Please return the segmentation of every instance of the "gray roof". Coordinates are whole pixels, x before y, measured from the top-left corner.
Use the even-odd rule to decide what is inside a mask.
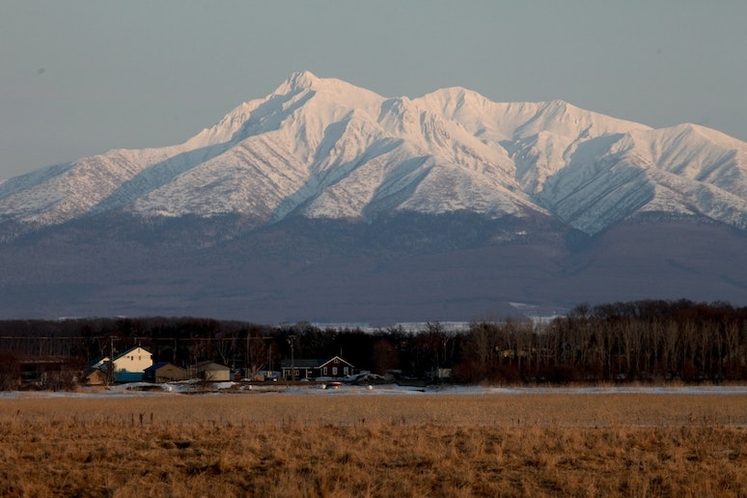
[[[306,369],[320,368],[325,365],[336,359],[338,359],[350,367],[354,369],[354,366],[339,356],[336,355],[328,359],[296,359],[294,363],[295,363],[295,368]],[[281,368],[291,368],[291,360],[286,359],[281,361]]]
[[[347,365],[352,368],[354,368],[354,366],[350,363],[339,356],[334,356],[328,360],[318,366],[322,367],[336,359],[340,360],[343,363]]]
[[[210,361],[204,361],[196,364],[192,365],[192,368],[198,370],[203,371],[207,370],[208,371],[231,370],[228,366],[223,365]]]
[[[170,362],[160,362],[152,365],[144,370],[144,372],[151,371],[156,371],[161,368],[170,364],[176,368],[179,368],[180,370],[184,370],[183,368],[173,364]]]

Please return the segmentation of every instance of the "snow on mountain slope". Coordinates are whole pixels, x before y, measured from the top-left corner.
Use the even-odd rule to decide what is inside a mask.
[[[98,202],[104,199],[138,172],[141,161],[131,160],[129,156],[135,153],[112,151],[105,154],[82,159],[58,171],[47,170],[50,174],[29,178],[30,182],[27,188],[12,192],[0,199],[0,212],[3,218],[11,218],[26,222],[43,225],[59,223],[85,214]]]
[[[48,167],[6,180],[0,181],[0,200],[20,192],[33,188],[34,186],[47,181],[63,173],[74,166],[74,163],[68,163]]]
[[[470,133],[484,142],[503,145],[515,164],[515,176],[524,191],[532,194],[540,192],[547,177],[568,165],[568,159],[580,144],[595,138],[641,129],[651,129],[644,125],[613,118],[581,109],[562,101],[530,103],[494,103],[474,92],[460,88],[451,88],[437,91],[418,99],[428,106],[435,107],[446,117],[459,123]]]
[[[354,164],[354,160],[365,151],[365,145],[378,139],[379,127],[368,128],[365,133],[357,133],[355,140],[341,140],[351,122],[362,128],[372,119],[383,98],[338,80],[320,80],[308,72],[294,75],[254,109],[240,127],[232,127],[232,147],[176,178],[170,183],[134,201],[131,207],[133,211],[148,215],[178,216],[191,213],[207,216],[230,212],[236,212],[267,220],[281,218],[334,179],[346,173],[343,163]],[[200,135],[213,136],[217,133],[209,130]]]
[[[626,156],[636,156],[653,165],[658,169],[694,182],[709,184],[747,200],[747,150],[745,143],[704,127],[690,124],[684,124],[674,127],[630,134],[620,144],[621,149],[626,149]]]
[[[562,101],[527,103],[496,103],[461,87],[439,90],[418,98],[387,98],[337,79],[323,79],[305,71],[294,74],[267,97],[240,104],[216,124],[177,146],[139,150],[116,150],[0,182],[0,219],[43,225],[59,223],[82,216],[121,208],[143,216],[208,216],[237,212],[260,223],[278,221],[289,215],[360,219],[403,210],[427,213],[470,211],[493,217],[539,212],[551,215],[587,233],[594,233],[639,212],[656,211],[704,216],[747,230],[747,144],[717,132],[690,124],[659,130],[581,109]]]
[[[704,216],[743,229],[747,228],[745,215],[747,207],[747,144],[714,131],[688,124],[659,130],[633,130],[625,134],[604,136],[579,146],[566,166],[550,178],[536,198],[546,208],[575,227],[589,233],[594,233],[637,212],[658,212]]]
[[[335,79],[328,82],[303,73],[292,77],[270,96],[261,117],[251,116],[242,128],[246,138],[224,153],[204,163],[132,204],[132,209],[143,214],[175,216],[191,213],[207,216],[227,212],[238,212],[274,222],[299,209],[307,216],[360,218],[366,213],[400,208],[428,212],[476,209],[480,212],[517,213],[516,202],[531,208],[531,203],[507,190],[501,181],[515,189],[516,185],[510,175],[512,164],[503,148],[487,146],[455,123],[415,106],[406,98],[388,100]],[[478,198],[473,203],[465,186],[473,186]],[[408,202],[402,192],[420,192]],[[427,177],[428,188],[416,188]],[[486,173],[492,176],[488,181],[479,181]],[[407,170],[409,165],[417,165],[417,172]],[[392,204],[393,199],[402,199],[400,203]]]

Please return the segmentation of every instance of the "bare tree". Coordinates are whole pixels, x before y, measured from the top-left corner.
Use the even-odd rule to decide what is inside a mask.
[[[372,361],[375,373],[382,375],[386,374],[389,370],[398,366],[399,362],[399,355],[396,347],[386,338],[380,338],[374,342],[372,354]]]
[[[8,350],[2,350],[0,353],[0,391],[8,391],[16,389],[20,383],[21,377],[21,370],[20,365],[16,356],[14,353]]]
[[[269,349],[270,345],[269,342],[271,338],[260,335],[259,333],[250,331],[247,335],[246,342],[246,356],[248,360],[248,373],[255,375],[262,370],[269,369],[270,357],[271,353]]]

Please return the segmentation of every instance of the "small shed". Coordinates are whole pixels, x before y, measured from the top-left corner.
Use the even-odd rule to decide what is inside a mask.
[[[187,379],[187,370],[169,362],[159,362],[145,369],[143,375],[143,380],[147,382],[160,383],[183,380]]]
[[[230,368],[226,366],[210,361],[204,361],[191,366],[189,370],[189,378],[196,378],[207,381],[231,381]]]
[[[97,368],[88,368],[83,371],[81,378],[81,383],[85,385],[92,386],[104,385],[107,384],[107,376],[105,372]]]

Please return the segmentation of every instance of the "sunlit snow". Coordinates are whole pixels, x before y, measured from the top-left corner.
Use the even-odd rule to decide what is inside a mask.
[[[641,211],[699,215],[747,229],[747,144],[702,126],[686,124],[659,130],[581,109],[565,101],[497,103],[464,88],[445,88],[418,98],[387,98],[337,79],[321,79],[306,71],[293,74],[270,95],[240,104],[214,126],[175,146],[138,150],[119,149],[0,182],[0,218],[47,225],[61,223],[87,214],[122,209],[144,216],[244,214],[261,222],[277,221],[293,212],[316,218],[361,218],[400,211],[436,214],[457,211],[469,211],[493,217],[546,213],[588,233],[594,233]]]

